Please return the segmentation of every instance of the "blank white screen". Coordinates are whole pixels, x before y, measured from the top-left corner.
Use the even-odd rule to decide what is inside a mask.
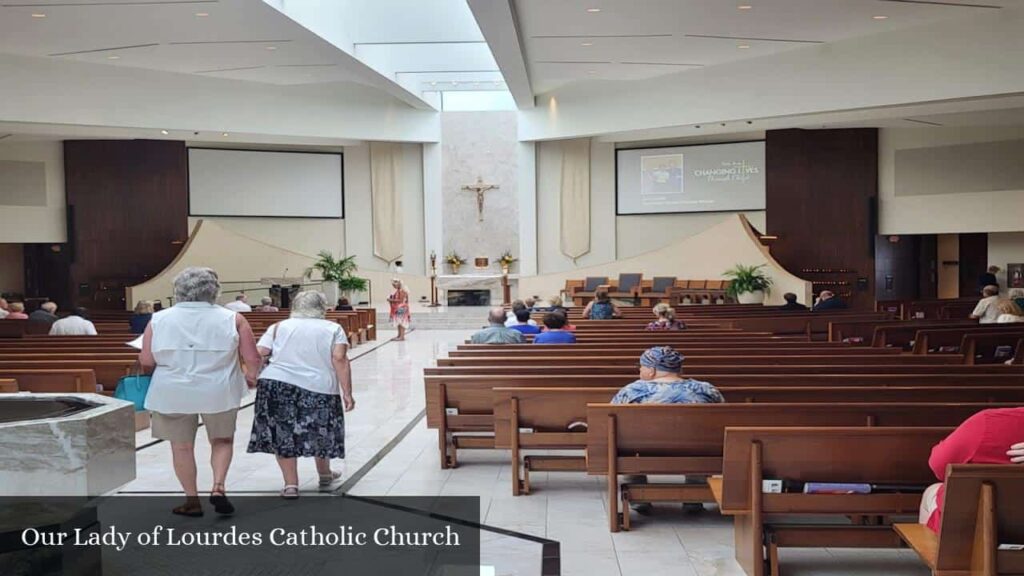
[[[189,148],[189,182],[190,214],[197,216],[251,216],[343,218],[342,154],[226,150]]]
[[[765,206],[765,142],[738,143],[695,146],[681,146],[617,151],[617,212],[622,215],[635,214],[755,210],[763,210]]]

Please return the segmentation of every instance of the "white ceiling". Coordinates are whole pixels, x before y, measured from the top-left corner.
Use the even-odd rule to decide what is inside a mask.
[[[784,51],[821,48],[831,42],[927,24],[946,19],[967,18],[1007,7],[1024,6],[1019,0],[579,0],[513,0],[533,92],[538,95],[567,84],[592,80],[629,81],[700,69],[739,60],[769,56]]]

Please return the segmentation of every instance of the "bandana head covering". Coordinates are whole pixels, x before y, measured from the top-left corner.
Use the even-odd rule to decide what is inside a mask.
[[[661,346],[648,349],[640,356],[640,365],[646,367],[655,369],[659,371],[676,373],[680,371],[683,363],[683,356],[671,347],[665,346]]]

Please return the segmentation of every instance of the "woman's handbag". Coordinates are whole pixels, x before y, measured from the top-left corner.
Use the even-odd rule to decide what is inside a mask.
[[[145,401],[151,381],[151,376],[141,374],[139,370],[134,373],[120,378],[114,393],[114,397],[134,403],[136,412],[145,410]]]

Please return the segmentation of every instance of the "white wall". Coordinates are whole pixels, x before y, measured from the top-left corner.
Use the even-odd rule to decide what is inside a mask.
[[[0,144],[0,160],[39,162],[45,163],[46,191],[46,206],[0,206],[0,242],[37,243],[60,243],[66,241],[66,221],[65,214],[66,200],[64,186],[63,153],[63,144],[59,141],[14,141]]]
[[[538,270],[540,274],[559,272],[636,256],[659,249],[707,230],[734,216],[736,212],[650,215],[615,216],[615,144],[591,140],[591,252],[581,258],[574,264],[571,259],[561,254],[559,246],[559,194],[562,152],[562,141],[544,141],[536,143]],[[740,213],[748,217],[750,223],[761,231],[765,230],[765,211],[751,211]]]
[[[0,243],[0,293],[9,292],[24,292],[24,245],[12,243],[8,244]]]
[[[931,127],[927,128],[884,128],[879,131],[879,225],[881,234],[906,234],[984,232],[1011,232],[1024,230],[1024,190],[977,192],[966,190],[960,193],[944,194],[896,195],[895,155],[897,150],[1018,139],[1024,138],[1024,127]],[[947,170],[956,170],[958,166],[950,165]]]
[[[226,230],[269,244],[288,250],[313,257],[321,250],[328,250],[337,255],[345,254],[345,220],[337,219],[271,218],[249,217],[189,217],[189,228],[190,234],[198,220],[204,220],[215,223]],[[298,271],[290,270],[289,275],[295,275]],[[280,275],[280,270],[271,275]]]

